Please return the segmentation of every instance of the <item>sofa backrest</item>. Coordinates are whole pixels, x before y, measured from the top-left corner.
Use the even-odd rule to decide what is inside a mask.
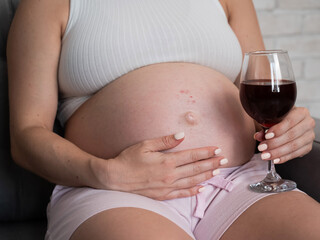
[[[53,186],[54,185],[17,166],[12,160],[10,156],[9,122],[8,91],[7,65],[6,56],[6,47],[8,31],[13,17],[20,0],[1,0],[0,3],[0,221],[28,220],[33,219],[45,219],[46,207],[50,197]]]

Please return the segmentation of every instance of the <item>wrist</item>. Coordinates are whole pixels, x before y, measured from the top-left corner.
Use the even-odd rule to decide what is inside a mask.
[[[107,159],[97,158],[95,157],[90,159],[88,163],[89,165],[89,181],[90,187],[96,188],[99,189],[112,189],[111,184],[110,174],[110,170],[111,166],[110,165],[111,159]]]

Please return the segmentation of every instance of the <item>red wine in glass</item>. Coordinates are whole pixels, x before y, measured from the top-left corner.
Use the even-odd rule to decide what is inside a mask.
[[[269,128],[274,125],[280,122],[284,118],[294,105],[296,98],[297,93],[295,81],[287,80],[282,79],[278,82],[276,90],[272,88],[272,79],[259,79],[255,80],[246,80],[240,83],[240,97],[242,105],[246,112],[254,119],[265,128]]]
[[[249,115],[266,130],[278,123],[287,115],[294,105],[296,98],[297,90],[291,63],[287,52],[282,50],[268,50],[266,51],[261,51],[249,52],[245,54],[240,76],[240,98],[242,106]],[[268,171],[266,177],[259,182],[250,184],[250,188],[256,192],[271,192],[269,193],[288,191],[292,190],[296,187],[296,183],[290,180],[282,179],[276,172],[274,165],[273,160],[268,160]]]

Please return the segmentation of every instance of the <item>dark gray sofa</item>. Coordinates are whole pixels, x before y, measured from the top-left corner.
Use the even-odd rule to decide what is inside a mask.
[[[6,55],[5,50],[8,30],[18,4],[20,0],[1,0],[0,3],[0,117],[0,217],[0,240],[15,240],[19,239],[24,240],[34,240],[43,239],[46,229],[46,207],[49,201],[50,195],[54,185],[27,171],[17,166],[12,160],[10,156],[9,127],[8,93]],[[320,123],[318,120],[317,125],[317,139],[314,143],[313,151],[302,159],[297,160],[293,160],[285,164],[277,166],[278,171],[283,177],[295,180],[300,188],[319,201],[320,201],[320,176],[319,172],[320,166]],[[54,130],[59,134],[63,134],[62,130],[57,123]]]

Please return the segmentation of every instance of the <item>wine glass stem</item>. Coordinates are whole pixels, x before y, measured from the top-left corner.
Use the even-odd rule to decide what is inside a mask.
[[[266,182],[277,182],[281,180],[281,178],[276,172],[275,167],[273,161],[274,160],[269,160],[268,163],[268,171],[267,175],[265,179]]]
[[[277,174],[276,171],[273,160],[269,160],[268,163],[268,172],[266,178],[263,180],[266,182],[279,182],[281,179],[280,175]],[[263,127],[264,132],[266,133],[268,129],[268,128]]]
[[[275,168],[274,164],[272,160],[269,160],[268,163],[268,173],[270,173],[275,172]]]

